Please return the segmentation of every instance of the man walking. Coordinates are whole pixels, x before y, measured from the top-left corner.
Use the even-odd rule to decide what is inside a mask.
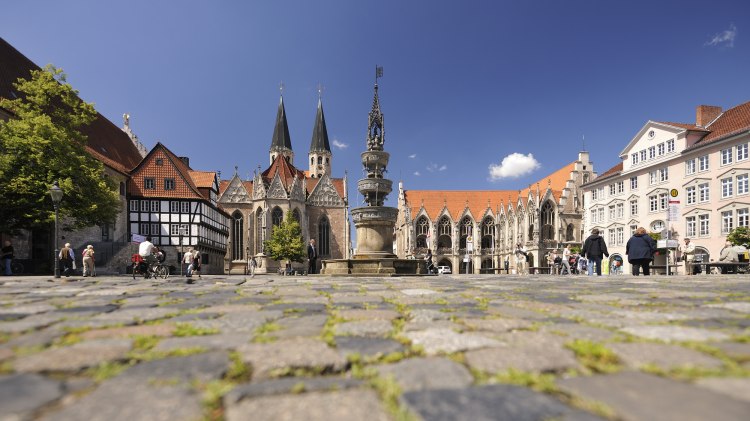
[[[184,272],[186,277],[191,277],[192,275],[193,252],[193,248],[191,247],[184,253],[183,257],[182,262],[184,268]]]
[[[571,275],[571,270],[569,262],[571,252],[570,251],[570,246],[569,244],[563,249],[562,254],[562,264],[561,273],[559,274],[563,274],[563,271],[566,271],[568,275]]]
[[[523,275],[527,274],[527,258],[528,254],[527,250],[523,247],[521,243],[518,243],[515,251],[516,267],[516,273],[519,275]]]
[[[690,238],[684,238],[684,245],[680,246],[679,250],[681,253],[682,259],[684,263],[685,271],[685,275],[693,275],[693,264],[695,257],[695,245],[691,242]]]
[[[316,266],[316,261],[318,257],[318,252],[315,246],[315,240],[311,239],[308,246],[307,251],[309,263],[308,268],[308,274],[315,274],[317,265]]]
[[[589,276],[593,275],[593,266],[596,265],[596,275],[601,277],[601,268],[602,256],[610,257],[609,255],[605,241],[599,234],[599,229],[594,228],[591,235],[585,240],[581,254],[588,259],[588,272]]]
[[[14,250],[12,244],[10,240],[6,240],[2,249],[2,258],[4,271],[4,275],[8,276],[12,275],[11,264],[14,257]]]

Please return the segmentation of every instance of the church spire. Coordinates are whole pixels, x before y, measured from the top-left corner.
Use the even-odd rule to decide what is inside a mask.
[[[271,145],[269,153],[270,163],[273,163],[276,156],[280,154],[286,157],[289,162],[293,162],[293,154],[287,120],[282,95],[280,98]]]
[[[368,150],[383,150],[384,138],[384,117],[380,109],[377,79],[383,75],[383,71],[382,67],[376,67],[376,76],[374,88],[374,96],[371,110],[369,114],[369,117],[367,141]]]
[[[315,122],[313,130],[309,154],[310,163],[309,170],[310,177],[315,178],[319,178],[326,174],[331,175],[331,161],[332,155],[330,147],[321,98],[319,97]]]

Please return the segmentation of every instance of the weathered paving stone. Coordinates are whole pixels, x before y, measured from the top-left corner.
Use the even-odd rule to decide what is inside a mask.
[[[57,310],[57,307],[46,303],[40,303],[36,304],[31,304],[12,306],[3,308],[2,311],[5,314],[17,314],[26,315],[43,313]]]
[[[429,357],[431,358],[416,358],[404,360],[394,364],[375,366],[381,377],[392,376],[399,385],[403,391],[410,391],[431,389],[467,388],[473,381],[473,377],[464,366],[446,358]]]
[[[66,347],[49,349],[38,353],[16,359],[13,364],[16,371],[23,372],[70,371],[77,371],[84,368],[92,367],[104,362],[123,359],[132,348],[132,341],[127,339],[100,339],[82,342]]]
[[[750,313],[750,302],[729,302],[727,303],[708,304],[707,307],[718,308],[722,308],[731,310],[742,313]]]
[[[654,365],[664,369],[670,369],[680,367],[694,367],[717,368],[722,366],[722,361],[699,352],[679,346],[653,343],[613,343],[608,345],[617,355],[626,366],[633,368],[637,368],[646,365]]]
[[[335,331],[337,335],[365,336],[374,337],[385,337],[393,330],[393,326],[389,321],[383,320],[364,320],[362,321],[357,321],[340,323],[335,326]]]
[[[742,360],[746,360],[750,359],[750,343],[724,342],[720,343],[716,343],[711,345],[718,348],[732,358]]]
[[[429,329],[421,331],[404,332],[404,336],[411,340],[413,344],[422,347],[427,355],[435,355],[439,353],[450,353],[480,348],[498,346],[502,346],[501,342],[484,336],[468,333],[458,333],[449,329]]]
[[[162,351],[166,352],[181,349],[200,348],[208,350],[212,350],[216,349],[223,350],[234,350],[250,341],[251,334],[218,334],[213,335],[182,337],[167,338],[160,341],[153,349],[156,351]]]
[[[633,326],[620,329],[623,332],[643,338],[659,340],[667,342],[678,341],[720,341],[729,339],[729,335],[724,333],[705,329],[676,326]]]
[[[570,368],[576,368],[578,364],[572,351],[561,348],[548,348],[536,345],[496,348],[489,348],[465,352],[466,362],[471,368],[490,373],[502,372],[512,369],[522,371],[545,372],[560,372]]]
[[[308,337],[315,337],[320,335],[328,317],[325,315],[312,315],[314,316],[293,317],[289,317],[281,319],[276,322],[282,329],[271,333],[272,336],[279,338]]]
[[[36,315],[32,315],[19,320],[0,322],[0,332],[11,333],[17,333],[40,328],[49,326],[58,322],[66,316],[59,314],[38,314]]]
[[[388,339],[363,337],[345,336],[338,336],[334,338],[337,349],[344,355],[357,354],[366,359],[377,358],[395,352],[400,352],[404,350],[404,346],[400,343],[396,341]]]
[[[30,419],[29,415],[35,410],[62,397],[64,392],[62,382],[54,380],[34,374],[14,374],[12,375],[0,376],[0,419],[4,420],[23,419]]]
[[[171,336],[176,327],[175,324],[166,322],[161,324],[149,325],[145,325],[121,327],[84,331],[79,335],[84,339],[117,338],[125,338],[133,336],[158,336],[160,337]]]
[[[391,420],[373,390],[346,390],[336,392],[317,392],[289,395],[266,396],[253,399],[244,400],[234,405],[230,405],[226,410],[226,417],[228,421],[253,420],[251,421],[274,420],[341,421],[362,420],[385,421]]]
[[[615,316],[630,320],[641,320],[651,322],[665,322],[677,320],[685,320],[690,318],[689,316],[684,314],[668,313],[645,311],[636,311],[616,310],[611,313]]]
[[[430,309],[412,309],[409,314],[409,321],[414,323],[425,322],[431,322],[437,320],[449,320],[452,315],[448,313]],[[442,309],[442,306],[438,307]]]
[[[292,377],[286,378],[275,379],[239,385],[226,394],[223,399],[225,407],[235,404],[244,399],[273,395],[319,391],[328,391],[341,390],[359,387],[364,385],[363,380],[335,377]]]
[[[252,332],[257,328],[267,322],[283,317],[283,311],[246,311],[244,312],[230,312],[216,319],[204,320],[197,321],[192,323],[195,326],[201,328],[218,329],[223,333],[231,333],[238,332],[243,333],[248,332]]]
[[[408,296],[416,296],[431,295],[436,294],[439,292],[429,289],[423,289],[415,288],[413,289],[405,289],[401,290],[401,293]]]
[[[472,330],[494,332],[504,332],[522,329],[527,329],[531,327],[532,323],[525,320],[515,319],[507,319],[501,318],[499,319],[465,319],[461,322]]]
[[[584,398],[601,402],[609,406],[624,420],[652,420],[656,419],[668,421],[714,420],[731,421],[747,420],[750,409],[750,404],[709,390],[685,383],[637,372],[622,372],[617,374],[564,379],[557,382],[558,386],[564,391]]]
[[[616,334],[606,329],[593,327],[579,324],[554,324],[542,326],[540,330],[541,332],[557,334],[573,339],[583,339],[596,342],[606,342],[611,340],[616,337]]]
[[[193,381],[207,382],[221,378],[226,372],[230,365],[230,361],[227,353],[223,351],[214,351],[182,357],[172,357],[140,363],[117,376],[114,380],[138,383],[145,383],[152,379],[165,379],[171,382],[176,381],[186,383]]]
[[[321,341],[311,339],[295,338],[297,339],[282,340],[266,344],[247,344],[238,349],[244,362],[252,365],[254,378],[267,378],[273,375],[278,371],[289,369],[308,369],[323,372],[337,372],[343,370],[348,363],[344,357]]]
[[[700,387],[703,387],[718,393],[730,396],[736,399],[750,403],[750,378],[704,378],[696,380],[695,384]]]
[[[352,309],[348,310],[343,310],[339,311],[339,316],[348,320],[369,320],[373,319],[388,320],[392,320],[401,317],[399,313],[393,310],[373,309],[365,310]]]
[[[491,385],[459,389],[442,389],[406,392],[402,396],[403,400],[413,412],[417,413],[422,419],[434,421],[465,420],[479,421],[502,420],[527,421],[540,421],[550,419],[575,420],[597,420],[595,416],[573,409],[550,397],[528,389],[510,385]]]

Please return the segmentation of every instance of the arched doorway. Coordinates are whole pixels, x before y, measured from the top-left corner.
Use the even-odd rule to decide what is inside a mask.
[[[468,262],[465,262],[463,258],[460,261],[460,270],[459,274],[473,274],[474,272],[472,258],[471,260],[470,258]]]
[[[444,259],[446,258],[439,260],[438,265],[439,266],[446,266],[450,268],[452,272],[452,264],[450,260],[451,259]]]
[[[481,266],[479,266],[483,269],[489,269],[494,267],[494,266],[492,258],[483,258],[481,262]]]

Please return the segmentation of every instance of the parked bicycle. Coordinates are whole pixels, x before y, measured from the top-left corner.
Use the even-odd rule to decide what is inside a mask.
[[[170,273],[168,266],[160,262],[158,262],[151,266],[143,259],[143,257],[136,253],[131,256],[132,266],[132,275],[134,280],[138,276],[143,276],[145,280],[152,277],[166,279]]]
[[[11,260],[11,272],[14,274],[20,274],[25,273],[25,269],[23,264],[16,260]]]

